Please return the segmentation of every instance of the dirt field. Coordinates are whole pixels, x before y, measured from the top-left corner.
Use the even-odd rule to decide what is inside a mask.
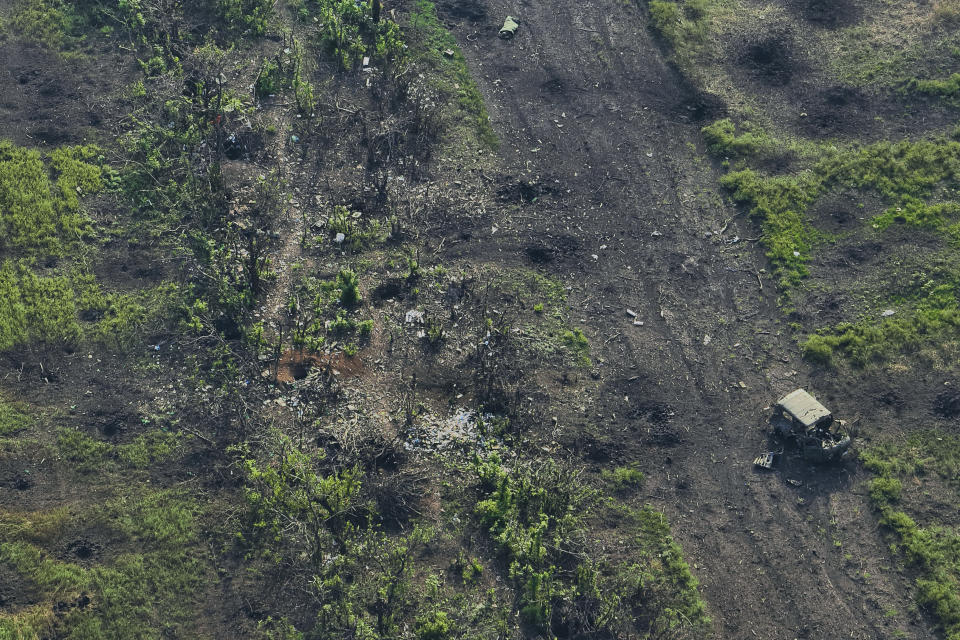
[[[471,87],[442,75],[458,124],[432,139],[441,116],[410,125],[412,109],[440,108],[428,83],[403,86],[384,69],[334,60],[315,43],[309,3],[279,2],[263,38],[244,33],[213,73],[183,48],[187,69],[155,71],[108,28],[79,56],[63,56],[8,36],[0,42],[0,138],[42,149],[97,141],[117,168],[115,191],[84,200],[96,231],[77,254],[23,262],[45,277],[68,273],[69,288],[87,276],[110,295],[96,307],[78,293],[74,312],[90,333],[125,309],[140,323],[130,343],[25,344],[2,353],[0,410],[30,414],[29,426],[0,433],[0,530],[85,579],[134,553],[166,558],[195,581],[181,604],[176,574],[147,610],[173,614],[163,637],[329,639],[321,617],[335,590],[321,591],[319,577],[355,544],[356,617],[382,622],[381,574],[365,565],[402,556],[411,594],[392,633],[401,638],[632,638],[645,630],[579,632],[567,618],[518,622],[524,602],[509,555],[479,519],[477,469],[482,460],[558,462],[589,487],[662,512],[697,580],[717,639],[936,638],[937,620],[916,604],[915,571],[892,551],[869,498],[869,473],[855,455],[836,465],[812,466],[788,450],[771,472],[754,468],[753,458],[774,446],[767,420],[778,397],[803,386],[848,423],[858,451],[879,434],[907,434],[922,424],[955,433],[960,399],[951,384],[954,364],[819,367],[802,358],[801,337],[876,310],[890,280],[927,269],[926,256],[955,246],[932,231],[896,226],[882,234],[857,223],[887,206],[879,195],[847,187],[817,195],[804,215],[830,234],[810,255],[811,278],[787,296],[764,249],[761,226],[719,186],[731,162],[709,152],[701,129],[724,116],[749,114],[784,140],[843,145],[944,131],[956,120],[956,108],[930,100],[913,106],[902,93],[846,78],[815,55],[819,47],[841,59],[844,29],[879,29],[867,0],[718,3],[710,63],[686,70],[651,26],[649,3],[612,0],[510,4],[503,0],[437,0],[436,12],[461,49],[433,51],[428,75],[464,57],[500,146],[495,152],[467,125]],[[293,517],[258,549],[251,499],[255,464],[270,472],[285,465],[293,443],[318,486],[357,472],[367,511],[331,510],[306,552],[307,526]],[[51,619],[49,637],[66,637],[72,612],[99,611],[106,598],[34,579],[9,554],[0,558],[0,623]],[[593,522],[575,538],[603,559],[634,563],[620,522]],[[458,617],[475,605],[480,626],[430,636],[424,603]],[[923,521],[957,526],[947,479],[918,510]],[[159,512],[191,515],[162,535],[136,529],[142,502]],[[166,284],[183,285],[166,325],[148,313],[158,297],[135,297]],[[203,76],[236,91],[228,109],[198,108]],[[773,175],[801,170],[804,146],[757,159]],[[635,495],[608,489],[610,469],[642,470]],[[258,86],[273,60],[291,65],[275,94]],[[298,112],[300,72],[318,92],[312,113]],[[426,524],[438,537],[407,557],[414,524]],[[416,3],[400,0],[383,7],[407,29]],[[206,181],[218,196],[191,208],[187,187]],[[746,26],[722,12],[740,6],[767,20]],[[497,31],[508,13],[519,18],[517,37],[501,40]],[[225,150],[221,174],[206,173],[213,150]],[[508,437],[494,430],[500,412],[516,422]],[[290,635],[266,635],[265,623],[290,622]],[[343,517],[336,546],[319,534]],[[275,207],[256,191],[275,178]],[[256,283],[239,295],[264,246]],[[912,3],[897,19],[920,22]],[[683,626],[656,637],[690,638]],[[121,133],[143,136],[121,150]]]
[[[610,1],[567,5],[468,1],[447,8],[447,17],[481,87],[502,145],[506,173],[549,188],[547,195],[496,221],[503,235],[495,242],[507,261],[529,259],[573,286],[573,308],[596,350],[600,380],[582,397],[569,402],[561,419],[565,447],[595,463],[638,461],[650,479],[649,500],[665,509],[704,589],[721,638],[882,638],[898,629],[911,637],[930,637],[927,625],[895,625],[884,612],[909,608],[908,579],[891,565],[862,489],[863,474],[852,463],[820,470],[790,459],[774,473],[757,472],[750,461],[767,444],[763,429],[769,407],[780,395],[800,386],[813,390],[839,416],[872,420],[870,394],[852,394],[802,362],[776,305],[777,287],[765,274],[765,259],[753,239],[758,231],[723,200],[699,136],[699,127],[722,114],[722,105],[697,93],[664,59],[637,7]],[[522,15],[519,35],[509,42],[496,39],[496,20],[510,13]],[[626,309],[634,310],[644,325],[635,327]],[[494,239],[480,238],[477,252],[490,253],[484,246]]]

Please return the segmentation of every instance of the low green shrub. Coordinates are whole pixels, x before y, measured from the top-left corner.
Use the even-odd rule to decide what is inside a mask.
[[[916,601],[934,614],[942,626],[948,640],[960,640],[960,535],[953,529],[934,524],[922,527],[905,512],[894,508],[893,504],[901,499],[902,485],[898,476],[920,472],[927,467],[940,471],[950,482],[956,482],[956,473],[960,460],[960,437],[935,431],[925,431],[913,435],[901,446],[884,445],[864,451],[861,455],[864,465],[877,475],[870,483],[870,499],[879,516],[879,522],[896,536],[894,548],[902,551],[909,562],[918,569]]]
[[[904,87],[906,91],[916,93],[929,95],[941,98],[952,99],[960,97],[960,73],[955,73],[944,79],[922,79],[914,78],[908,81]]]
[[[630,487],[640,487],[643,483],[646,476],[634,465],[626,466],[617,467],[612,470],[604,469],[601,474],[604,480],[611,484],[617,489],[622,489]]]
[[[589,342],[582,330],[578,328],[564,331],[561,337],[564,345],[570,354],[574,362],[578,367],[585,368],[589,368],[592,363],[590,356],[590,347]]]
[[[33,420],[30,415],[25,412],[23,406],[18,403],[9,402],[0,394],[0,437],[8,436],[27,429],[33,424]]]
[[[743,132],[737,135],[736,127],[731,120],[724,118],[702,128],[702,133],[709,149],[713,154],[747,157],[756,156],[771,149],[775,142],[761,129],[753,130],[749,122],[742,123]]]

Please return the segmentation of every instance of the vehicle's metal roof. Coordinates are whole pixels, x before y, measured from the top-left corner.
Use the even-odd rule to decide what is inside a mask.
[[[810,427],[814,425],[823,418],[831,415],[831,412],[819,402],[810,394],[801,388],[789,393],[778,401],[778,406],[788,413],[801,423],[805,427]]]

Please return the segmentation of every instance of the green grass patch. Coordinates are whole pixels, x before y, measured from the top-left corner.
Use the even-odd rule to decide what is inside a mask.
[[[458,108],[463,118],[474,131],[479,141],[488,148],[495,150],[499,147],[499,141],[490,123],[483,99],[475,82],[471,76],[464,57],[454,38],[441,23],[437,15],[434,3],[427,0],[417,0],[415,10],[411,13],[409,31],[411,43],[415,45],[417,58],[439,75],[439,89],[446,91],[452,91],[456,96]]]
[[[918,93],[945,99],[953,99],[960,98],[960,73],[955,73],[944,79],[912,79],[906,83],[905,88],[906,92]]]
[[[15,534],[0,544],[0,562],[31,582],[41,602],[34,607],[0,616],[0,637],[32,640],[47,637],[116,640],[151,640],[193,633],[196,597],[204,571],[196,521],[199,511],[197,505],[183,493],[171,490],[112,499],[105,506],[78,516],[89,526],[98,526],[112,531],[112,544],[120,553],[88,567],[58,560],[55,553],[30,541],[31,525],[20,527],[21,534]],[[73,605],[56,614],[54,605],[57,601]],[[136,546],[137,552],[122,552],[126,545]]]
[[[797,285],[810,274],[807,265],[813,248],[823,237],[807,220],[804,212],[822,190],[822,178],[814,172],[807,171],[796,175],[767,177],[751,169],[746,169],[727,174],[721,178],[721,185],[730,190],[735,201],[747,204],[750,208],[750,215],[760,221],[766,253],[779,277],[780,285],[784,290]]]
[[[832,364],[838,356],[847,359],[855,365],[861,367],[886,360],[899,354],[911,352],[931,345],[942,348],[960,335],[960,269],[950,261],[942,265],[932,262],[928,272],[914,274],[899,285],[896,295],[888,302],[897,308],[895,315],[878,320],[873,317],[824,328],[807,338],[802,344],[803,353],[808,360],[822,364]]]
[[[0,394],[0,437],[5,437],[28,429],[33,423],[33,419],[25,410],[22,404],[8,401]]]
[[[145,469],[162,462],[170,460],[183,450],[184,437],[182,433],[164,428],[154,429],[138,436],[130,443],[116,445],[93,438],[77,429],[63,428],[57,432],[57,447],[60,454],[73,468],[82,473],[102,473],[124,469]]]
[[[902,493],[901,478],[936,473],[958,488],[957,479],[960,468],[960,437],[935,431],[925,431],[912,436],[901,446],[888,444],[870,449],[860,454],[864,466],[876,475],[869,485],[871,501],[878,514],[879,521],[894,537],[893,552],[902,554],[916,570],[917,602],[938,618],[948,640],[960,640],[960,534],[955,529],[933,523],[923,527],[899,507]]]
[[[843,149],[821,144],[816,160],[805,169],[793,174],[773,176],[748,168],[725,174],[720,183],[731,192],[734,199],[750,207],[750,213],[762,223],[764,246],[783,287],[788,289],[799,284],[810,274],[807,266],[812,248],[825,237],[806,218],[805,211],[818,197],[835,188],[873,190],[889,202],[891,207],[872,224],[884,229],[897,218],[915,224],[939,228],[952,237],[956,233],[960,238],[960,227],[954,228],[952,216],[960,210],[960,204],[951,201],[927,203],[939,185],[953,186],[960,172],[960,142],[941,137],[914,141],[883,142]],[[712,149],[721,152],[726,148],[738,149],[745,155],[756,154],[769,143],[765,135],[745,133],[738,136],[730,122],[721,120],[705,128],[704,133]],[[809,148],[806,155],[814,156]]]
[[[37,257],[50,255],[59,256],[67,252],[77,241],[89,236],[92,227],[89,218],[80,210],[80,196],[96,193],[104,187],[102,159],[95,147],[71,147],[56,149],[45,158],[39,151],[18,147],[6,141],[0,141],[0,248],[9,256]]]
[[[672,47],[674,60],[684,70],[691,71],[694,64],[705,48],[710,28],[710,11],[712,7],[712,0],[680,0],[676,1],[650,0],[648,4],[651,27]]]

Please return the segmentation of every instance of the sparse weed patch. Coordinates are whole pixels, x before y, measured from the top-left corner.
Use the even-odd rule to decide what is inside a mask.
[[[916,580],[918,604],[928,609],[937,617],[948,639],[955,640],[960,637],[960,534],[952,528],[933,523],[923,526],[898,507],[902,493],[901,477],[912,476],[916,477],[931,472],[937,473],[956,486],[957,472],[960,468],[960,438],[943,432],[925,431],[914,435],[904,444],[897,446],[887,444],[867,450],[860,456],[865,466],[877,476],[870,482],[870,497],[881,524],[889,530],[896,540],[891,546],[895,553],[901,553],[918,572]]]
[[[24,409],[20,403],[9,402],[0,394],[0,437],[4,437],[15,434],[27,429],[32,425],[33,421],[31,417]]]
[[[435,71],[440,77],[440,83],[438,88],[446,92],[455,91],[458,106],[463,118],[473,130],[479,141],[490,149],[499,148],[499,141],[491,125],[480,92],[467,67],[465,59],[455,39],[439,21],[434,3],[427,0],[417,0],[416,9],[411,13],[409,29],[411,44],[415,46],[417,59]]]
[[[648,5],[652,27],[671,47],[675,60],[682,69],[689,70],[706,45],[710,24],[709,18],[712,0],[680,0],[676,1],[658,0],[649,0]]]

